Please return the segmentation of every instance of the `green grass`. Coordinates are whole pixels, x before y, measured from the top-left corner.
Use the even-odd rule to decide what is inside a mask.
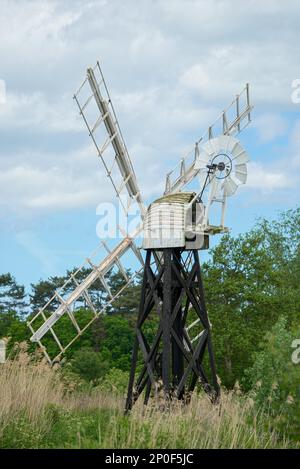
[[[250,448],[288,447],[287,442],[276,440],[274,435],[267,431],[248,428],[235,428],[233,433],[224,426],[218,433],[217,439],[199,423],[195,428],[195,422],[188,422],[184,419],[177,419],[176,428],[164,425],[158,428],[155,419],[141,418],[137,421],[135,417],[125,416],[111,409],[106,409],[82,411],[59,408],[51,408],[40,422],[32,422],[22,414],[7,426],[0,440],[0,448],[137,448]]]
[[[175,400],[167,409],[163,409],[163,400],[158,396],[145,407],[140,401],[135,405],[131,413],[125,416],[123,410],[125,397],[95,388],[84,387],[80,389],[70,380],[65,381],[59,370],[55,370],[39,360],[32,362],[25,353],[2,366],[0,377],[0,448],[7,448],[168,448],[275,448],[296,447],[298,443],[289,441],[281,434],[277,434],[267,415],[256,408],[252,399],[237,392],[223,392],[219,405],[212,405],[205,394],[194,394],[190,404],[185,406]]]
[[[194,398],[190,406],[183,408],[178,404],[174,403],[169,410],[160,411],[154,403],[146,409],[141,404],[137,405],[130,415],[124,416],[118,396],[114,400],[111,395],[106,403],[103,395],[103,405],[98,408],[89,408],[90,404],[85,408],[71,408],[55,405],[47,405],[43,412],[38,418],[31,420],[25,412],[21,413],[12,421],[8,423],[0,438],[0,447],[5,448],[161,448],[280,448],[292,446],[289,442],[279,438],[270,428],[265,418],[249,408],[243,401],[232,394],[226,394],[223,401],[223,410],[218,407],[212,407],[204,396]]]

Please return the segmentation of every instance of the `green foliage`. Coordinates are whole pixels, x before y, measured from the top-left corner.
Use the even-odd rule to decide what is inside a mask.
[[[71,361],[71,370],[76,373],[85,380],[90,381],[96,383],[100,378],[104,376],[108,369],[108,364],[102,357],[100,353],[88,348],[83,348],[75,352]]]
[[[56,289],[60,289],[66,280],[66,277],[55,277],[51,277],[47,280],[41,280],[36,284],[31,284],[32,293],[30,295],[30,301],[31,307],[34,312],[38,311],[41,308],[52,298],[55,293]],[[55,299],[49,304],[48,309],[50,311],[54,311],[59,305],[59,299]]]
[[[27,415],[25,413],[21,413],[12,420],[9,425],[7,425],[2,434],[0,440],[0,447],[2,448],[9,449],[14,448],[23,449],[39,447],[42,443],[44,439],[44,432],[41,428],[40,422],[36,423],[31,422]]]
[[[120,316],[116,314],[105,316],[101,316],[93,328],[93,342],[96,348],[100,350],[102,355],[106,360],[111,368],[114,367],[125,371],[130,369],[131,353],[134,336],[134,331],[132,326],[126,316]]]
[[[17,284],[16,279],[9,273],[4,274],[0,274],[0,314],[7,311],[15,311],[20,315],[24,315],[26,306],[25,295],[25,290],[24,286]]]
[[[245,371],[245,377],[243,382],[245,389],[252,390],[252,394],[258,406],[262,406],[267,407],[269,413],[274,419],[274,424],[283,432],[288,432],[289,436],[299,440],[300,436],[300,364],[294,364],[292,360],[292,342],[295,337],[300,337],[300,325],[294,333],[287,328],[287,319],[281,317],[271,330],[267,333],[259,351],[253,354],[253,365]]]
[[[210,320],[213,325],[213,337],[218,373],[226,386],[232,387],[236,381],[241,379],[245,368],[251,367],[252,361],[252,356],[263,336],[276,322],[281,315],[285,316],[290,327],[299,323],[298,305],[300,300],[299,275],[299,263],[300,257],[299,240],[300,210],[296,209],[280,216],[278,221],[272,223],[262,219],[256,228],[247,233],[234,238],[228,235],[223,236],[219,244],[211,250],[211,260],[203,266],[206,296]]]
[[[73,281],[67,281],[71,275],[76,273],[76,280],[79,284],[92,272],[91,268],[82,268],[78,273],[76,268],[67,271],[65,276],[55,276],[45,280],[41,280],[35,284],[31,284],[32,291],[30,295],[30,303],[32,311],[36,312],[51,300],[47,308],[50,311],[54,311],[60,304],[58,298],[53,297],[56,291],[58,290],[61,297],[67,296],[74,288],[75,285]],[[96,308],[101,309],[103,304],[103,300],[106,295],[102,284],[98,278],[93,284],[89,291],[89,294]],[[77,301],[77,308],[87,307],[85,298],[82,298]]]
[[[8,345],[7,344],[8,352],[8,356],[11,351],[15,344],[15,343],[22,342],[28,340],[30,336],[30,332],[27,326],[25,321],[13,310],[8,310],[10,311],[0,313],[0,338],[5,337],[9,338]]]
[[[104,300],[107,296],[103,286],[99,278],[93,282],[93,283],[89,289],[89,295],[96,309],[100,310],[103,306]],[[74,267],[71,271],[68,270],[66,274],[66,279],[69,279],[72,274],[76,274],[76,282],[80,283],[92,272],[91,268],[82,267],[79,272],[78,269]],[[62,294],[66,295],[71,292],[74,287],[74,282],[68,282],[64,288]],[[81,299],[81,305],[77,301],[77,306],[84,307],[88,307],[84,298]]]
[[[110,393],[114,393],[124,395],[127,390],[129,378],[129,373],[116,368],[111,368],[106,374],[103,380],[102,379],[98,387],[102,390]]]
[[[64,347],[77,335],[77,331],[71,321],[68,315],[64,314],[52,329],[55,333]],[[73,346],[67,349],[65,354],[67,358],[71,358],[76,351],[83,347],[92,347],[91,337],[92,333],[90,328],[88,328],[79,340],[74,341]],[[81,329],[90,322],[93,316],[93,313],[87,309],[83,308],[77,308],[73,313],[77,322]],[[60,352],[60,350],[50,331],[44,335],[42,342],[50,356],[53,358]],[[40,317],[33,323],[35,330],[42,324],[42,318]],[[44,315],[48,316],[52,313],[46,310]]]
[[[136,282],[130,283],[127,287],[114,302],[112,306],[107,309],[107,313],[124,314],[128,315],[131,314],[137,314],[139,304],[140,296],[140,282],[141,278],[139,276]],[[123,276],[120,272],[115,272],[111,271],[109,278],[109,283],[112,293],[115,294],[126,284],[126,282]],[[127,270],[127,275],[129,275],[131,271]]]
[[[65,448],[69,449],[104,448],[120,449],[125,448],[160,448],[164,449],[179,448],[268,448],[297,447],[294,443],[281,441],[270,430],[268,422],[263,415],[259,416],[250,409],[246,410],[243,402],[235,409],[234,420],[230,412],[231,408],[227,406],[226,410],[220,418],[218,410],[212,417],[211,407],[203,409],[201,400],[193,403],[198,412],[192,412],[190,407],[186,413],[175,407],[173,412],[165,412],[149,409],[145,415],[145,410],[140,409],[129,415],[124,415],[122,408],[115,406],[112,400],[106,405],[102,403],[99,408],[71,408],[49,404],[37,420],[32,422],[28,416],[21,414],[9,423],[4,432],[0,433],[0,448]],[[198,417],[202,410],[204,419]]]

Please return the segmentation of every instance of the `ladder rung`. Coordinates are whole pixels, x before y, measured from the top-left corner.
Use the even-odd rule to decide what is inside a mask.
[[[63,353],[64,349],[61,344],[57,336],[51,326],[50,328],[49,326],[48,331],[49,329],[56,342],[58,346]],[[41,310],[41,314],[45,322],[47,321],[47,319],[43,311],[44,310]]]
[[[197,340],[202,336],[205,331],[204,330],[202,331],[195,337],[191,339],[190,338],[191,343],[195,342]]]
[[[103,115],[104,116],[100,115],[99,117],[96,121],[91,131],[91,133],[92,135],[99,126],[106,118],[109,114],[109,112],[108,112]]]
[[[169,192],[171,187],[170,176],[171,175],[167,174],[166,179],[165,190],[165,194]]]
[[[106,291],[111,298],[113,297],[109,287],[107,283],[105,278],[102,273],[98,268],[97,266],[92,263],[90,259],[87,259],[87,261],[93,269],[97,272],[99,279],[103,286]]]
[[[65,305],[66,303],[65,301],[60,295],[57,291],[55,291],[55,295],[61,303],[61,304]]]
[[[187,327],[186,328],[187,331],[193,327],[200,322],[200,319],[199,318],[197,319],[193,322]]]
[[[76,97],[77,99],[77,97],[81,91],[81,90],[87,81],[87,78],[85,78],[85,79],[80,86],[76,92],[75,91],[74,98]]]
[[[180,169],[180,177],[183,177],[185,174],[186,173],[185,168],[185,161],[186,160],[182,159]]]
[[[112,136],[107,139],[102,147],[99,151],[99,154],[102,155],[103,153],[109,145],[110,144],[111,144],[116,137],[117,136],[117,132],[115,132]]]
[[[132,240],[131,246],[130,246],[133,252],[142,265],[144,265],[144,261],[142,256],[139,250],[133,241]]]
[[[53,330],[51,326],[49,329],[53,336],[58,346],[63,353],[64,351],[64,349],[61,344],[57,336]]]
[[[224,110],[222,117],[223,127],[223,133],[224,135],[227,131],[228,133],[228,123],[226,113]]]
[[[89,306],[96,316],[97,313],[97,310],[96,310],[88,293],[87,290],[84,290],[82,294],[86,301]],[[71,274],[71,277],[76,285],[77,288],[80,285],[75,276],[76,275]]]
[[[83,295],[83,296],[85,299],[88,305],[91,309],[93,311],[94,315],[97,315],[97,311],[96,308],[95,308],[90,296],[87,291],[88,290],[84,290]]]
[[[131,177],[132,177],[132,173],[128,173],[130,174],[125,178],[127,179],[123,179],[121,183],[117,192],[118,192],[119,195],[123,189],[126,185]]]
[[[87,291],[88,290],[84,290],[82,294],[86,301],[89,306],[95,315],[97,315],[97,311],[96,308],[95,308],[90,296]],[[75,281],[74,282],[78,288],[79,284],[80,285],[75,276],[76,275],[71,274],[71,278]]]
[[[119,269],[125,280],[128,282],[129,279],[127,274],[121,262],[119,257],[117,256],[115,259],[115,263]],[[104,247],[109,254],[111,254],[111,252],[107,245],[105,241],[102,240],[102,243]]]
[[[76,321],[76,320],[73,313],[72,312],[68,307],[67,309],[67,313],[72,323],[79,334],[81,333],[81,330],[77,322]]]
[[[94,95],[94,93],[92,93],[88,98],[81,108],[80,111],[81,115],[82,113],[89,103]]]

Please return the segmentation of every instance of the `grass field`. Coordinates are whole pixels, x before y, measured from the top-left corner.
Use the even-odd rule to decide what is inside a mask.
[[[147,407],[137,403],[130,415],[123,416],[124,397],[119,394],[106,393],[96,388],[83,391],[78,390],[74,383],[63,378],[59,370],[52,369],[44,362],[40,360],[32,361],[25,351],[14,360],[1,365],[0,372],[0,448],[174,448],[283,448],[293,446],[289,441],[277,435],[272,429],[265,414],[255,408],[253,401],[237,392],[223,392],[220,404],[213,406],[205,395],[194,395],[189,406],[183,406],[177,402],[172,403],[168,410],[162,410],[159,402],[152,401]]]

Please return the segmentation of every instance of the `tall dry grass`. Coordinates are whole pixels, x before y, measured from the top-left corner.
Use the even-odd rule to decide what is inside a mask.
[[[193,395],[190,405],[184,406],[178,402],[172,402],[168,409],[162,410],[157,402],[152,400],[147,407],[138,401],[129,416],[123,416],[124,397],[104,393],[97,389],[87,392],[79,392],[74,388],[74,384],[63,379],[59,370],[54,369],[38,357],[31,358],[22,347],[15,359],[8,361],[0,366],[0,446],[23,447],[133,448],[264,448],[288,446],[288,442],[278,440],[275,433],[270,428],[266,420],[255,408],[252,400],[235,392],[223,392],[219,405],[212,405],[205,395]]]
[[[17,417],[21,414],[25,416],[31,423],[40,423],[41,417],[49,405],[60,406],[69,409],[77,410],[82,409],[88,410],[102,407],[106,408],[112,405],[118,409],[122,407],[121,398],[117,399],[111,395],[91,393],[87,394],[75,392],[76,384],[63,378],[59,371],[59,367],[53,367],[51,368],[43,356],[37,352],[34,356],[27,353],[27,343],[20,343],[17,352],[13,359],[7,360],[4,364],[0,364],[0,436],[8,425]]]
[[[189,405],[184,405],[177,401],[172,402],[168,409],[162,410],[153,399],[146,408],[141,401],[134,406],[128,424],[127,432],[120,438],[122,427],[118,421],[118,415],[111,420],[108,431],[102,431],[102,442],[103,447],[118,448],[231,448],[270,448],[278,446],[284,447],[289,444],[283,440],[279,443],[275,433],[263,419],[259,412],[255,410],[253,400],[235,395],[235,391],[222,393],[219,405],[212,405],[206,395],[198,395],[194,394]]]
[[[33,359],[21,347],[20,351],[14,360],[7,360],[6,363],[0,365],[0,420],[2,424],[7,423],[22,410],[26,413],[31,420],[37,419],[47,402],[58,404],[62,404],[63,386],[59,379],[59,376],[51,370],[45,361]]]

